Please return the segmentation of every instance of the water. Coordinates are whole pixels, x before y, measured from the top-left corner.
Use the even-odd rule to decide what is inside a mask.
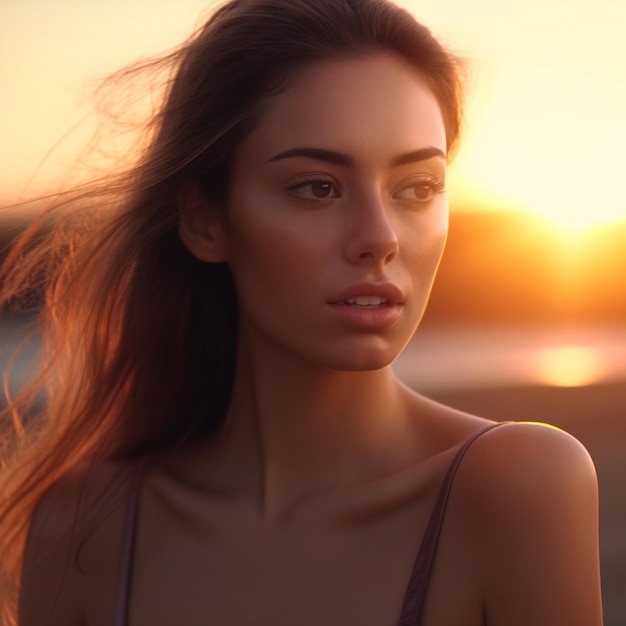
[[[547,385],[573,387],[626,380],[626,326],[589,326],[569,327],[536,327],[526,326],[502,328],[469,327],[438,328],[419,331],[394,364],[395,371],[407,384],[426,393],[480,388],[484,389],[508,386]]]

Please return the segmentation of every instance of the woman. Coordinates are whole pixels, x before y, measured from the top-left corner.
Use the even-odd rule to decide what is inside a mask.
[[[165,61],[177,67],[142,160],[125,175],[70,199],[88,208],[65,214],[45,243],[35,247],[33,234],[14,249],[4,268],[4,301],[14,300],[46,280],[42,322],[49,346],[48,369],[14,408],[14,415],[47,384],[47,401],[37,420],[38,430],[8,456],[2,514],[7,616],[19,592],[19,625],[71,624],[245,624],[525,626],[601,625],[597,543],[597,489],[593,467],[583,446],[562,431],[535,424],[499,425],[437,404],[404,387],[389,367],[419,324],[443,248],[447,225],[445,166],[457,143],[461,105],[457,62],[410,15],[384,0],[231,0],[181,49]]]

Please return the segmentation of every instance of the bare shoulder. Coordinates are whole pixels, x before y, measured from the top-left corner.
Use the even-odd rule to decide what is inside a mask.
[[[597,516],[598,500],[597,478],[593,462],[587,450],[577,439],[562,430],[544,424],[532,423],[514,423],[503,425],[484,434],[475,441],[468,453],[458,478],[460,496],[469,508],[466,513],[474,517],[477,524],[488,532],[493,541],[502,533],[505,542],[513,531],[529,534],[533,528],[546,529],[552,524],[560,524],[567,516],[570,527],[575,519],[584,519],[586,524]]]
[[[96,466],[80,467],[66,474],[46,491],[36,507],[30,522],[22,569],[19,604],[20,626],[27,626],[45,623],[69,626],[82,623],[85,564],[92,558],[93,537],[110,536],[101,548],[110,547],[119,542],[120,516],[126,496],[130,471],[124,465],[116,463],[104,463]],[[105,549],[98,549],[99,554],[106,559]]]
[[[473,445],[466,462],[466,479],[471,482],[473,496],[481,495],[485,498],[509,499],[516,501],[529,497],[534,500],[543,494],[558,498],[574,491],[581,496],[581,489],[596,492],[597,480],[593,461],[584,446],[573,436],[555,427],[539,423],[523,422],[505,424],[482,435]]]
[[[131,471],[129,466],[114,461],[91,466],[81,466],[67,473],[46,491],[35,508],[29,529],[27,547],[52,548],[57,542],[70,534],[78,532],[101,514],[107,515],[118,509],[125,499],[125,489],[128,485]]]
[[[602,624],[598,545],[598,489],[594,465],[585,447],[572,436],[554,427],[532,423],[503,424],[478,438],[468,453],[458,477],[458,510],[474,542],[479,546],[480,562],[485,588],[485,610],[490,624],[513,626],[532,623],[538,626],[559,623],[590,626]]]
[[[509,459],[511,454],[527,459],[527,455],[532,452],[535,460],[553,461],[557,464],[560,462],[577,464],[582,463],[589,468],[593,468],[593,464],[585,447],[574,437],[568,433],[552,425],[536,422],[505,422],[498,428],[486,433],[477,440],[475,448],[480,448],[482,453],[490,452],[487,458],[496,461],[501,455]]]

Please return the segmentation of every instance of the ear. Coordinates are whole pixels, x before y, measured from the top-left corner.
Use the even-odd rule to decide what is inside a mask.
[[[182,185],[178,193],[178,229],[180,238],[191,254],[200,260],[209,263],[219,263],[226,261],[226,236],[222,220],[218,210],[208,199],[199,180],[189,180]]]

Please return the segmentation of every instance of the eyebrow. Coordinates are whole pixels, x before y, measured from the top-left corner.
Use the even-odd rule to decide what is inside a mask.
[[[292,158],[302,157],[331,163],[342,166],[348,167],[354,165],[354,159],[350,156],[340,152],[318,148],[296,147],[282,152],[269,159],[268,163],[282,160]]]
[[[447,159],[446,154],[438,148],[434,147],[427,147],[394,157],[391,162],[392,167],[396,167],[408,164],[414,163],[433,158],[440,158],[446,161]]]
[[[354,163],[354,159],[350,155],[336,151],[318,148],[306,147],[295,147],[279,153],[268,160],[269,163],[291,158],[307,158],[327,162],[346,167],[351,167]],[[396,167],[437,157],[446,160],[446,156],[444,152],[438,148],[434,147],[427,147],[396,156],[391,160],[390,165]]]

